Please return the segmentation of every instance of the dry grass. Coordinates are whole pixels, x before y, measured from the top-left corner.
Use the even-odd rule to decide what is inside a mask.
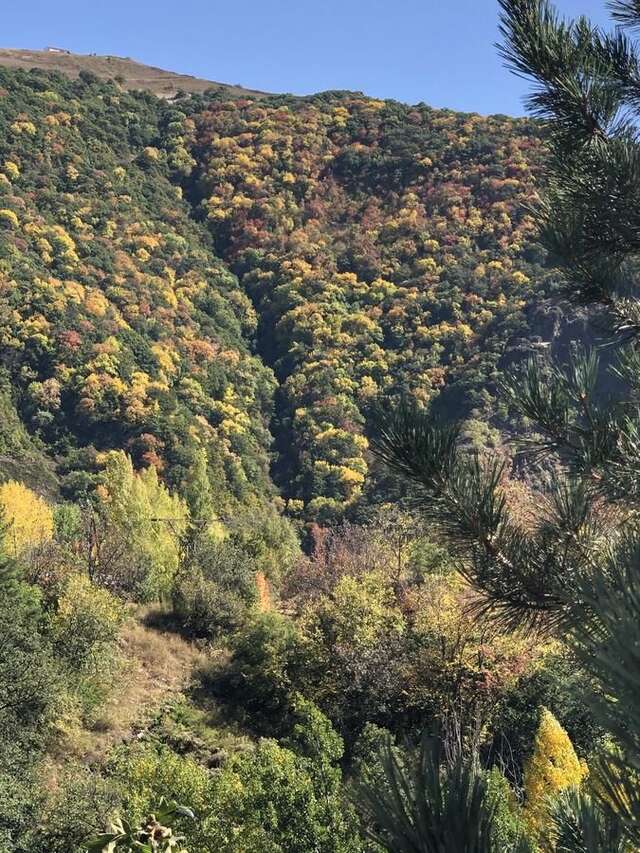
[[[258,592],[258,604],[260,612],[268,612],[272,610],[273,606],[270,582],[263,572],[259,571],[256,574],[256,584]]]
[[[220,83],[145,65],[129,58],[110,56],[87,55],[43,50],[33,50],[0,48],[0,65],[28,70],[35,68],[47,71],[56,71],[74,78],[82,71],[88,71],[103,79],[122,78],[124,88],[136,90],[148,90],[160,97],[171,98],[179,91],[194,93],[201,93],[213,87],[238,97],[264,97],[267,93],[249,89],[239,86]]]
[[[124,625],[121,635],[121,650],[124,663],[110,692],[111,697],[89,729],[73,732],[72,751],[78,759],[87,762],[101,760],[112,746],[136,736],[145,729],[161,708],[182,692],[191,682],[194,672],[204,665],[206,654],[177,634],[147,626],[144,621],[149,612],[140,611]]]

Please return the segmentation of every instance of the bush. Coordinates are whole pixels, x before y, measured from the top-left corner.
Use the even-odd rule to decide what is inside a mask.
[[[183,629],[193,636],[213,638],[222,632],[234,631],[241,624],[249,607],[256,601],[257,593],[253,563],[249,556],[238,547],[228,541],[218,542],[207,536],[206,541],[198,547],[192,567],[187,567],[180,572],[175,582],[172,595],[174,611]]]
[[[213,687],[219,698],[238,707],[257,732],[280,735],[289,733],[294,693],[300,684],[303,661],[299,635],[292,621],[276,612],[257,614],[237,635],[234,640],[231,660],[227,668],[221,673],[216,674]]]
[[[27,850],[31,853],[66,853],[82,849],[81,844],[89,837],[101,832],[118,809],[122,800],[123,793],[116,780],[106,778],[91,768],[71,764],[57,774],[55,788],[41,793],[46,795],[38,810],[36,824],[30,829]]]
[[[68,579],[65,590],[58,603],[58,609],[52,621],[52,635],[57,653],[77,670],[90,672],[100,665],[100,661],[107,657],[112,650],[124,618],[122,603],[107,591],[94,586],[85,575],[75,574]]]
[[[122,807],[132,824],[139,822],[152,810],[161,797],[178,801],[197,815],[196,823],[186,820],[176,822],[176,829],[186,835],[188,853],[211,853],[218,849],[210,841],[214,834],[215,808],[216,802],[214,780],[212,773],[188,757],[182,757],[166,747],[145,745],[121,749],[111,762],[110,770],[125,792]]]
[[[122,603],[107,591],[94,586],[84,574],[73,574],[67,580],[64,591],[58,602],[57,611],[51,619],[51,634],[55,650],[67,672],[67,679],[80,704],[82,711],[85,715],[101,705],[111,689],[112,677],[118,664],[116,643],[125,614]]]
[[[36,802],[36,765],[48,743],[61,689],[59,674],[49,641],[43,629],[44,616],[41,608],[40,595],[36,589],[14,579],[6,562],[0,565],[0,635],[2,639],[2,653],[0,657],[0,767],[0,849],[9,851],[25,849],[17,845],[33,825]]]
[[[526,673],[504,699],[499,712],[495,717],[491,750],[493,754],[498,754],[505,763],[508,777],[518,785],[522,783],[521,769],[532,750],[539,721],[539,707],[543,705],[549,708],[568,733],[580,756],[585,756],[595,751],[603,741],[603,731],[597,724],[592,710],[584,700],[584,695],[593,689],[588,676],[571,655],[561,649],[544,656],[541,665]]]
[[[188,853],[243,853],[248,850],[266,853],[298,853],[309,850],[319,853],[356,853],[361,850],[352,810],[343,802],[340,791],[341,773],[330,755],[324,756],[326,760],[316,763],[271,740],[262,740],[253,749],[234,755],[222,770],[213,773],[187,757],[181,757],[163,746],[139,746],[121,751],[112,764],[111,771],[126,792],[123,808],[134,823],[150,811],[161,796],[175,800],[196,813],[196,821],[177,821],[176,830],[185,835]]]
[[[493,826],[494,838],[497,850],[522,850],[522,853],[533,853],[535,846],[533,841],[529,842],[527,837],[528,831],[522,814],[522,810],[513,790],[499,768],[495,767],[486,773],[488,796],[494,805],[496,814]],[[518,841],[521,846],[516,847]]]
[[[355,853],[363,848],[356,829],[354,814],[343,800],[340,792],[341,774],[337,767],[324,764],[315,768],[290,750],[282,747],[272,740],[262,740],[254,751],[235,757],[216,780],[215,795],[217,818],[215,825],[218,846],[212,846],[210,851],[223,849],[233,853],[257,849],[266,853],[298,853],[303,850],[321,853]]]

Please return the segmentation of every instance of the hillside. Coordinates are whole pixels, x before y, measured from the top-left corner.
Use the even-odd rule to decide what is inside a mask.
[[[529,307],[553,285],[542,254],[533,243],[533,224],[525,209],[544,155],[538,125],[501,116],[484,117],[372,99],[350,93],[327,93],[303,100],[216,101],[193,112],[196,127],[192,150],[197,163],[188,191],[213,236],[217,250],[235,272],[259,313],[259,350],[280,381],[275,434],[282,452],[276,473],[286,496],[304,503],[306,517],[328,520],[355,506],[371,484],[365,427],[373,405],[406,392],[425,405],[434,401],[446,414],[489,422],[495,411],[492,400],[496,371],[522,354],[523,343],[533,335]]]
[[[32,50],[0,48],[0,66],[28,70],[35,69],[46,72],[57,72],[73,79],[77,78],[81,72],[91,73],[104,80],[117,79],[124,89],[149,91],[159,97],[170,99],[181,93],[202,93],[208,90],[213,90],[237,97],[264,97],[266,93],[246,89],[242,86],[225,84],[197,78],[191,75],[176,73],[140,63],[130,58],[114,56],[85,55],[54,48],[39,50]]]
[[[154,464],[170,484],[179,487],[198,447],[206,447],[222,513],[235,501],[272,495],[271,473],[293,516],[329,521],[376,498],[378,478],[371,475],[365,424],[376,401],[406,393],[470,420],[472,441],[489,442],[496,370],[520,354],[533,333],[530,306],[549,278],[525,210],[543,154],[537,126],[525,120],[462,114],[336,92],[305,98],[272,95],[259,101],[224,90],[181,100],[179,107],[112,81],[0,69],[2,274],[4,278],[0,345],[6,381],[28,433],[56,462],[66,495],[78,497],[100,470],[100,452],[123,447],[138,465]]]
[[[96,452],[125,448],[139,464],[155,464],[177,486],[199,447],[208,447],[222,511],[227,500],[268,493],[268,427],[274,383],[272,375],[250,351],[256,315],[236,279],[211,250],[205,231],[194,221],[174,177],[194,165],[181,139],[192,131],[185,116],[165,135],[170,119],[159,101],[149,94],[123,92],[110,83],[33,76],[24,72],[1,70],[0,75],[1,176],[0,183],[2,325],[0,341],[4,379],[29,433],[56,458],[66,495],[78,497],[85,490],[96,467]]]
[[[612,735],[586,697],[594,690],[593,655],[575,652],[561,622],[593,567],[608,566],[619,527],[636,533],[637,473],[621,456],[638,457],[637,387],[628,407],[598,408],[596,360],[578,361],[568,379],[542,362],[522,377],[524,404],[498,390],[507,370],[530,353],[575,345],[580,312],[565,320],[557,303],[559,277],[539,243],[531,205],[549,167],[543,129],[537,121],[460,113],[335,91],[304,97],[251,93],[171,74],[113,58],[8,51],[0,68],[0,634],[0,849],[9,853],[83,853],[182,846],[195,853],[371,853],[398,847],[369,839],[378,822],[363,805],[362,790],[424,792],[423,778],[399,787],[384,774],[430,768],[429,781],[445,797],[446,850],[478,849],[474,822],[459,815],[462,802],[487,810],[486,850],[534,852],[550,819],[548,793],[578,785]],[[610,506],[600,486],[549,477],[558,494],[536,493],[541,471],[509,456],[508,440],[524,431],[547,452],[566,443],[589,478],[610,452],[619,472]],[[389,419],[381,443],[384,464],[370,449],[381,407]],[[456,756],[463,745],[474,749],[467,768]],[[639,373],[635,351],[619,372]],[[616,506],[622,484],[634,497]],[[563,471],[559,452],[547,470]],[[460,842],[448,828],[476,836]],[[633,423],[623,445],[618,427]]]

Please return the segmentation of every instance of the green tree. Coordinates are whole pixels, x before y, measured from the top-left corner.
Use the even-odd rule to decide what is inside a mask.
[[[201,537],[209,535],[222,535],[223,529],[221,524],[216,518],[214,504],[214,497],[209,476],[208,457],[206,449],[200,447],[195,453],[194,461],[189,470],[182,488],[182,493],[189,511],[189,521],[186,533],[187,543],[187,550],[196,548]]]

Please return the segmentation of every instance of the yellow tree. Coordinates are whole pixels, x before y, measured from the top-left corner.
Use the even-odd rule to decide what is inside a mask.
[[[2,510],[6,527],[6,538],[7,546],[16,557],[27,549],[38,545],[51,539],[53,534],[53,517],[51,509],[45,501],[22,483],[14,481],[8,481],[0,486],[0,506]]]
[[[126,617],[126,611],[121,601],[105,589],[95,586],[84,573],[71,573],[57,602],[57,610],[51,619],[51,631],[57,650],[66,661],[71,663],[77,676],[108,674],[113,667],[116,650],[116,642],[120,628]]]
[[[107,454],[103,476],[103,485],[98,489],[101,500],[100,515],[105,523],[106,537],[112,548],[101,548],[102,553],[98,560],[101,572],[120,577],[116,581],[126,590],[143,599],[156,599],[168,593],[180,560],[180,540],[185,530],[189,513],[183,500],[169,492],[159,480],[156,469],[152,466],[136,473],[128,455],[121,451],[114,451]]]
[[[549,799],[566,788],[579,786],[588,771],[578,758],[568,734],[549,710],[543,707],[540,714],[540,721],[534,744],[533,752],[524,768],[525,814],[526,820],[534,834],[539,835],[544,831],[548,815]]]

